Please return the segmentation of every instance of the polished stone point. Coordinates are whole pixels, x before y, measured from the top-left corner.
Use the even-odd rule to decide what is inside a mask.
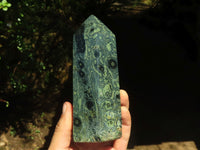
[[[119,86],[118,64],[117,57],[116,41],[115,36],[102,22],[93,15],[92,15],[87,18],[73,36],[73,138],[74,142],[100,142],[109,141],[117,139],[121,137],[122,124],[121,123],[121,108]]]

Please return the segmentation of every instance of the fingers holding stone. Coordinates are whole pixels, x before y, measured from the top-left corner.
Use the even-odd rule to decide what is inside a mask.
[[[129,108],[129,98],[127,92],[125,90],[121,89],[120,92],[121,106],[125,106],[128,110]]]
[[[59,121],[58,122],[56,126],[54,134],[50,145],[49,150],[60,149],[70,148],[69,147],[71,142],[72,134],[72,107],[71,103],[67,102],[66,101],[63,105],[63,111]]]
[[[126,150],[127,148],[128,143],[129,141],[131,129],[131,116],[129,110],[128,111],[127,107],[123,106],[121,107],[122,121],[122,136],[121,138],[116,140],[113,145],[114,149],[117,150]]]

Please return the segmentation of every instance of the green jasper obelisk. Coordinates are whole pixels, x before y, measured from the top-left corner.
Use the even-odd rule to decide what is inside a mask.
[[[85,20],[81,26],[73,36],[73,138],[74,142],[101,142],[113,140],[117,139],[121,137],[121,108],[119,88],[119,83],[118,66],[117,55],[116,42],[115,35],[99,20],[93,15],[91,15]]]

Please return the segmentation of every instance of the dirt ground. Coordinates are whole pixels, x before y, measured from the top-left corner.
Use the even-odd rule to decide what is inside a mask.
[[[44,147],[47,141],[49,142],[56,123],[59,117],[60,112],[61,108],[59,110],[59,104],[58,106],[59,101],[57,101],[58,95],[53,93],[50,97],[46,97],[47,99],[48,100],[44,100],[45,104],[43,102],[42,106],[36,106],[34,110],[30,109],[32,106],[28,103],[27,103],[23,105],[29,109],[29,110],[29,111],[18,108],[16,108],[16,111],[10,112],[6,116],[4,115],[7,118],[7,128],[6,125],[2,123],[0,127],[5,130],[1,130],[0,139],[0,150],[31,150],[48,149]],[[1,121],[3,121],[2,116],[3,114],[1,114]],[[45,97],[41,97],[41,99],[43,98]]]
[[[40,114],[43,116],[40,118],[35,118],[35,121],[39,123],[37,124],[36,124],[32,122],[27,122],[26,125],[27,132],[24,133],[20,135],[17,134],[14,128],[10,126],[8,129],[8,132],[1,134],[0,139],[0,150],[37,150],[44,146],[45,141],[45,137],[48,135],[50,127],[52,126],[52,119],[55,114],[55,112],[52,113],[50,113]]]

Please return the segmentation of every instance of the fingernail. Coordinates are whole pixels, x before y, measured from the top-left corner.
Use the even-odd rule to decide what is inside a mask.
[[[62,113],[65,113],[67,106],[65,102],[63,105]]]

